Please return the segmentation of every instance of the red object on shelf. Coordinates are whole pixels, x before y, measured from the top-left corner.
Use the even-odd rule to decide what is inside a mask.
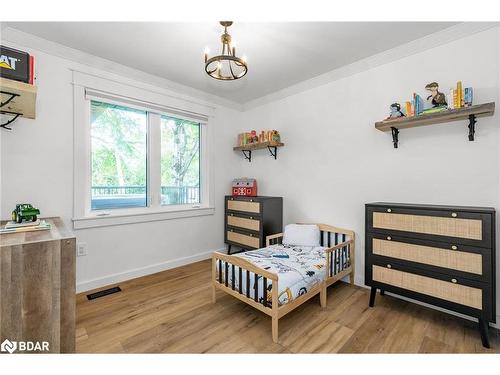
[[[34,56],[30,55],[29,58],[29,84],[33,85],[34,83],[34,78],[35,70],[34,72],[35,66],[35,61]]]
[[[256,179],[250,178],[238,178],[233,180],[232,185],[232,196],[257,196],[257,183]]]

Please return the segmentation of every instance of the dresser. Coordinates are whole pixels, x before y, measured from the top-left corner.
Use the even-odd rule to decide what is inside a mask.
[[[16,233],[0,234],[0,342],[7,340],[16,343],[18,353],[20,349],[19,341],[47,343],[45,347],[49,353],[71,353],[75,351],[75,273],[76,241],[74,235],[67,229],[59,218],[45,218],[52,225],[50,230]]]
[[[271,197],[263,196],[251,197],[225,196],[225,220],[224,239],[226,244],[228,244],[228,254],[230,254],[233,245],[243,250],[251,250],[265,247],[265,242],[266,236],[273,234],[282,232],[283,228],[283,201],[282,197]]]
[[[496,318],[495,237],[495,212],[494,208],[384,203],[370,203],[365,206],[366,233],[365,244],[365,282],[371,289],[369,305],[373,308],[377,289],[383,294],[386,291],[466,315],[477,318],[483,346],[489,347],[488,332],[489,321],[495,323]]]

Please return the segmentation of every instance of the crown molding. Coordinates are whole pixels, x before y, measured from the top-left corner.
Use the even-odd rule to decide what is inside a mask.
[[[82,68],[82,66],[91,68],[93,74],[98,74],[97,71],[103,71],[116,77],[120,76],[132,80],[160,89],[164,94],[171,95],[184,100],[203,105],[213,107],[217,105],[222,106],[239,111],[243,111],[243,105],[227,99],[171,81],[161,77],[154,75],[102,58],[87,53],[16,29],[8,25],[2,32],[1,39],[2,43],[9,42],[14,44],[19,47],[37,50],[72,62],[79,65],[71,70],[88,70]]]
[[[329,83],[406,57],[440,46],[486,30],[500,25],[498,22],[464,22],[415,40],[380,53],[341,67],[307,80],[298,83],[283,89],[247,102],[243,106],[243,111],[247,111],[255,108],[305,91],[310,90]]]

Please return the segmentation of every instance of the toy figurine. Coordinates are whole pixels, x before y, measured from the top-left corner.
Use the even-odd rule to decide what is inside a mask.
[[[280,143],[280,135],[278,131],[276,130],[272,130],[272,137],[271,139],[272,143]]]
[[[437,82],[432,82],[425,86],[426,90],[430,91],[431,95],[430,94],[427,98],[428,101],[431,97],[432,99],[432,103],[433,107],[447,106],[446,98],[445,94],[439,92],[439,86]]]
[[[401,111],[401,107],[399,103],[392,103],[390,107],[390,115],[385,119],[395,119],[401,117],[405,117],[405,114]]]
[[[258,143],[259,139],[255,130],[252,130],[250,134],[250,142],[248,143]]]

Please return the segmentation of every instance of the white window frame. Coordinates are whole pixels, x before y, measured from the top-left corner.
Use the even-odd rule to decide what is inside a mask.
[[[210,116],[213,116],[213,108],[203,104],[195,103],[156,92],[78,72],[73,72],[74,96],[74,201],[73,226],[77,229],[181,218],[214,214],[213,178],[212,131],[209,125]],[[147,171],[148,206],[102,210],[91,210],[91,139],[90,106],[91,100],[99,101],[147,111],[148,115],[148,136]],[[161,115],[180,118],[200,123],[200,203],[184,205],[162,205],[160,192],[161,180],[160,166],[161,154]]]

